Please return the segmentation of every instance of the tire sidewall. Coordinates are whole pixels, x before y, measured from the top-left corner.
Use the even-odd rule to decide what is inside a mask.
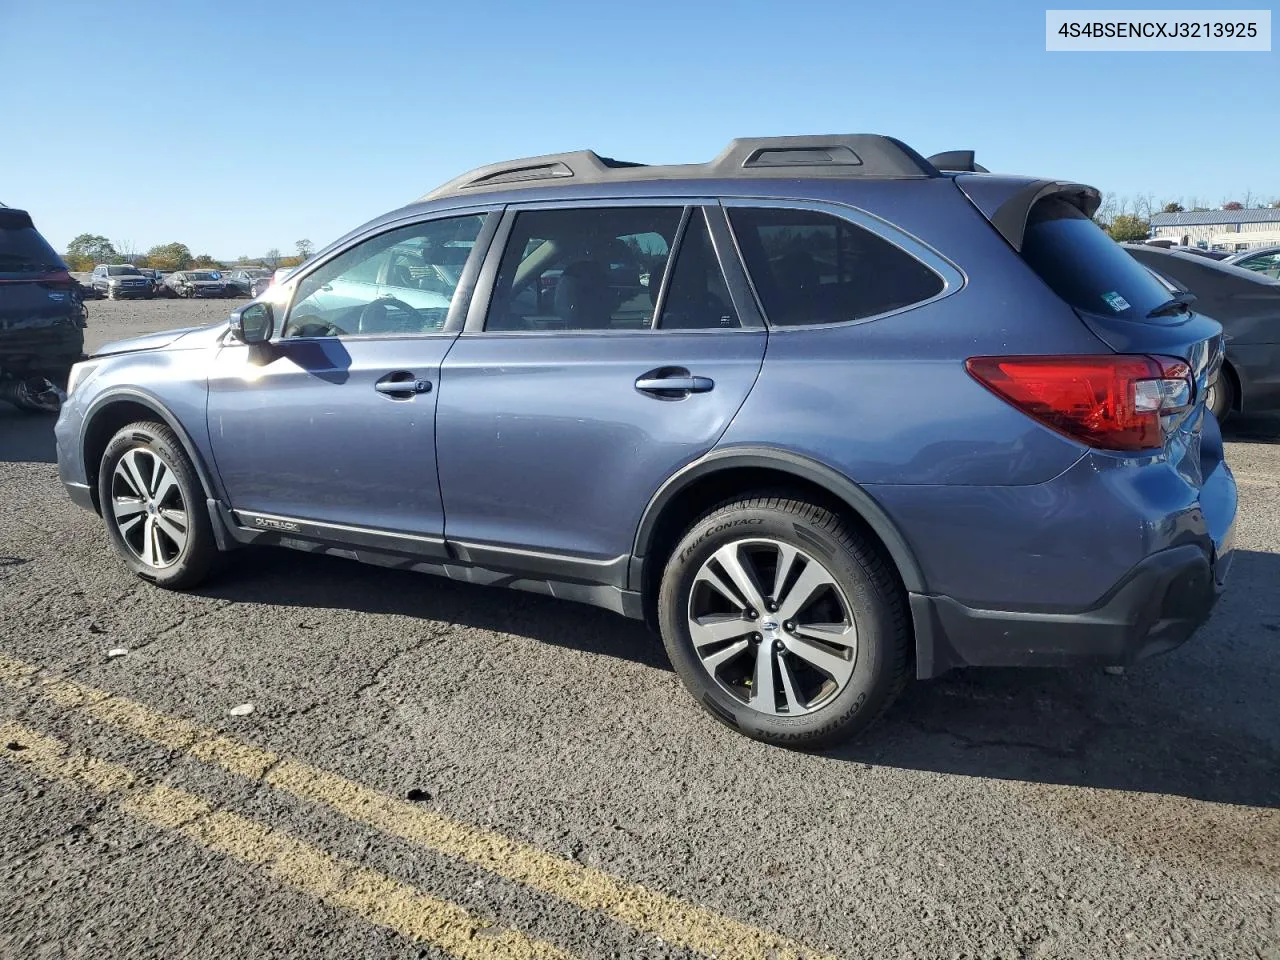
[[[99,502],[112,546],[133,573],[160,586],[178,588],[192,585],[205,577],[217,550],[205,505],[203,489],[185,452],[169,429],[158,424],[134,423],[120,430],[107,445],[100,463],[98,482]],[[124,541],[111,510],[113,477],[116,466],[124,455],[132,449],[147,449],[159,456],[174,474],[187,510],[188,522],[188,539],[175,564],[162,568],[151,567],[138,558]]]
[[[1218,379],[1214,385],[1213,402],[1210,408],[1220,423],[1225,421],[1230,414],[1234,403],[1234,392],[1232,383],[1225,369],[1220,372]]]
[[[815,748],[844,737],[875,719],[895,692],[893,681],[893,645],[899,643],[891,610],[874,581],[845,546],[824,527],[804,516],[768,506],[735,506],[709,515],[694,525],[672,554],[664,573],[658,606],[662,637],[675,670],[691,693],[718,719],[756,739],[801,748]],[[762,714],[749,708],[712,679],[698,659],[687,625],[688,603],[694,580],[703,563],[717,550],[733,542],[759,538],[775,539],[800,549],[822,563],[836,579],[850,607],[857,634],[857,648],[854,671],[845,688],[832,701],[815,712],[792,718]]]

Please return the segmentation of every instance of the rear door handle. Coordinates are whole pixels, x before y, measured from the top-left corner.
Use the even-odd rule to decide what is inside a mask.
[[[638,391],[663,396],[674,394],[704,393],[714,389],[714,381],[706,377],[688,375],[666,376],[644,375],[636,380],[635,386]]]

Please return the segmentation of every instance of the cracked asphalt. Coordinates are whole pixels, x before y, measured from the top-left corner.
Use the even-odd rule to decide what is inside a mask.
[[[1228,452],[1243,498],[1231,584],[1208,624],[1182,649],[1115,677],[1096,671],[969,671],[912,686],[871,735],[826,755],[791,753],[753,743],[710,721],[681,689],[657,640],[637,624],[588,607],[280,550],[241,551],[219,579],[192,593],[165,593],[131,577],[113,557],[99,519],[70,505],[57,481],[50,420],[0,410],[0,760],[0,957],[609,957],[1280,958],[1280,421],[1242,419],[1232,428]],[[230,302],[92,302],[88,343],[220,319]]]

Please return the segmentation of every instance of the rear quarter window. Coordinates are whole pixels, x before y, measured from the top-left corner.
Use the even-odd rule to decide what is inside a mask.
[[[1050,198],[1040,202],[1031,210],[1024,235],[1022,254],[1025,260],[1056,294],[1073,307],[1088,313],[1142,320],[1171,297],[1168,289],[1076,207],[1062,200]]]
[[[845,322],[880,315],[933,298],[943,291],[945,282],[936,272],[896,245],[858,225],[826,213],[804,209],[743,207],[730,209],[729,216],[747,268],[769,323],[778,326],[797,326]]]

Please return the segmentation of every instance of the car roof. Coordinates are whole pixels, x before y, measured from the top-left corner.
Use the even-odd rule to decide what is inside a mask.
[[[1239,252],[1228,257],[1226,262],[1233,263],[1258,255],[1268,255],[1280,253],[1280,244],[1255,248]]]

